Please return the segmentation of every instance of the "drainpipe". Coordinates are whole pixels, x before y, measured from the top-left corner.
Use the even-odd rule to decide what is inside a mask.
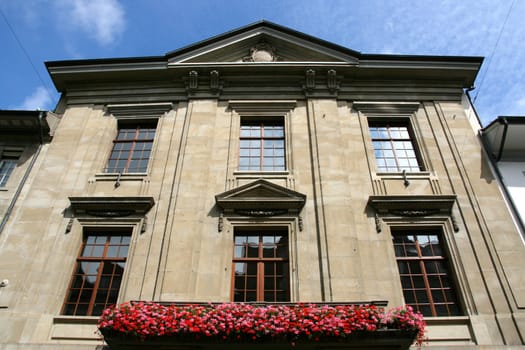
[[[40,110],[38,118],[40,135],[39,140],[40,142],[38,147],[28,166],[16,191],[2,220],[0,224],[0,235],[1,235],[14,207],[17,200],[23,188],[41,150],[43,143],[43,139],[42,120],[44,116],[45,112],[41,111]]]
[[[500,161],[502,157],[504,146],[505,144],[508,127],[508,121],[506,118],[502,118],[502,119],[504,126],[501,142],[497,157],[496,158],[496,162]]]

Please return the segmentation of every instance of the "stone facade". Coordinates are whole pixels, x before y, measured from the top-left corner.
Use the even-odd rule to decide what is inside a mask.
[[[167,302],[225,302],[233,300],[236,252],[233,246],[235,237],[277,230],[287,237],[286,302],[388,302],[389,307],[407,303],[392,237],[422,234],[440,238],[443,258],[448,262],[447,279],[456,291],[457,313],[427,317],[429,348],[510,349],[523,348],[525,333],[525,247],[508,211],[476,133],[480,126],[464,90],[472,86],[482,58],[379,55],[366,55],[263,21],[158,57],[48,62],[48,70],[62,97],[56,110],[62,119],[24,190],[0,238],[0,279],[9,279],[9,285],[0,289],[0,349],[94,349],[104,344],[96,331],[96,315],[72,315],[65,311],[79,249],[90,232],[125,232],[130,242],[117,301],[148,300]],[[154,125],[154,136],[145,171],[127,171],[129,163],[118,171],[108,171],[115,148],[117,131],[139,125]],[[278,167],[242,170],[243,125],[276,125],[284,131],[282,154],[264,149]],[[373,127],[407,127],[415,156],[404,161],[417,163],[417,171],[398,164],[397,170],[381,168]],[[436,298],[430,308],[440,308]]]

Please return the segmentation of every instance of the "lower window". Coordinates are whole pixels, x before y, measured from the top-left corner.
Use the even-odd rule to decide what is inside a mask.
[[[84,315],[91,316],[100,315],[104,309],[117,302],[118,295],[126,263],[131,237],[131,230],[119,231],[89,231],[84,234],[84,238],[64,304],[62,315]]]
[[[442,236],[439,230],[425,231],[392,231],[394,248],[406,305],[411,305],[414,309],[419,311],[425,316],[455,316],[461,314],[456,292],[442,241]]]
[[[287,229],[275,229],[270,231],[236,230],[234,238],[233,277],[233,287],[232,298],[234,302],[285,302],[290,301],[289,260],[288,235]]]

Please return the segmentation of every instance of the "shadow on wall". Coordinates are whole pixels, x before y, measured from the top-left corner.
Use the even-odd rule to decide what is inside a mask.
[[[491,160],[487,154],[482,149],[480,150],[481,154],[481,163],[480,174],[480,178],[484,179],[488,184],[492,183],[495,179],[494,173],[490,166]]]

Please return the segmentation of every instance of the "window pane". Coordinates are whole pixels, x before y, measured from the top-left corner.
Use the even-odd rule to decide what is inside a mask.
[[[234,238],[234,288],[232,292],[232,299],[235,301],[289,301],[289,276],[287,259],[288,257],[288,239],[285,231],[280,230],[275,233],[271,232],[264,232],[256,235],[251,232],[248,235],[235,233]]]
[[[459,307],[453,286],[449,276],[447,262],[442,255],[443,249],[440,240],[440,235],[432,231],[428,234],[420,232],[416,235],[393,232],[393,240],[405,302],[421,312],[426,316],[450,316],[459,314]]]
[[[415,154],[414,150],[413,141],[408,130],[408,126],[392,125],[386,124],[382,126],[373,125],[377,122],[370,122],[370,134],[372,138],[375,158],[378,171],[399,172],[403,170],[412,171],[419,171],[421,168]]]
[[[155,128],[153,124],[143,125],[128,125],[119,127],[118,135],[114,141],[113,149],[106,168],[106,172],[145,172],[147,169],[147,164],[150,157],[150,153],[152,146],[152,142],[155,132]],[[147,141],[138,141],[140,140],[149,140]]]
[[[258,171],[265,170],[269,171],[278,170],[284,170],[284,127],[282,123],[274,120],[267,121],[263,120],[255,122],[247,119],[241,119],[239,169],[242,170],[251,170]],[[282,158],[282,160],[275,162],[275,157]],[[250,157],[248,161],[246,157]],[[247,149],[251,150],[248,153]]]
[[[68,291],[62,313],[68,315],[99,315],[106,307],[117,302],[118,290],[124,270],[126,256],[130,241],[129,235],[123,237],[121,233],[115,234],[86,234],[83,245],[84,246],[77,260],[77,266],[73,276],[71,284]]]

